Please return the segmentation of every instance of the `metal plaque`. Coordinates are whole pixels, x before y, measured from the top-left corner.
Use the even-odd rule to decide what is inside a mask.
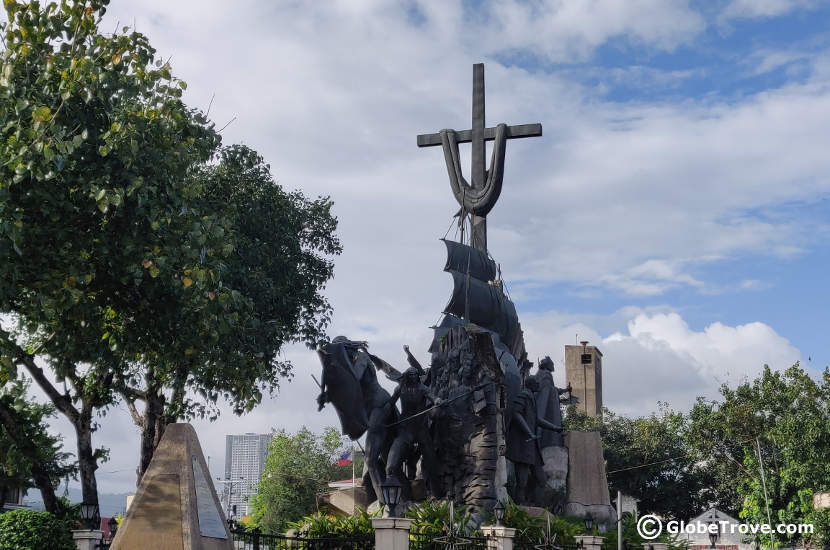
[[[192,465],[195,485],[196,505],[200,534],[201,536],[222,539],[227,539],[227,532],[220,512],[208,481],[201,466],[199,459],[195,455],[192,458]]]

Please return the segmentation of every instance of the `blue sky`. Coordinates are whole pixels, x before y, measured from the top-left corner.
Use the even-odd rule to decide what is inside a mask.
[[[469,127],[472,63],[485,62],[488,124],[543,122],[544,137],[508,142],[504,190],[488,221],[490,246],[516,301],[531,357],[549,354],[560,368],[564,346],[579,336],[599,346],[605,355],[604,400],[614,410],[635,415],[655,409],[658,399],[684,409],[699,395],[714,397],[721,382],[734,383],[756,376],[765,362],[780,370],[799,360],[819,368],[830,362],[825,319],[830,308],[824,274],[830,265],[828,198],[830,191],[830,3],[806,0],[723,0],[697,3],[680,0],[387,1],[361,0],[322,2],[112,1],[103,28],[134,23],[187,83],[186,102],[209,111],[222,132],[225,143],[244,142],[261,152],[284,187],[333,198],[344,248],[327,293],[336,310],[330,332],[369,341],[376,354],[401,365],[405,343],[426,363],[430,331],[448,297],[452,283],[444,272],[442,237],[458,208],[451,195],[441,151],[415,147],[416,134]],[[224,434],[337,425],[333,411],[316,412],[312,374],[320,370],[313,353],[298,346],[285,351],[296,366],[294,379],[252,413],[238,418],[226,411],[217,423],[195,423],[215,473],[223,472]],[[111,448],[137,449],[137,432],[123,407],[116,407],[97,437]],[[105,492],[131,488],[136,452],[115,453],[98,480]]]
[[[825,56],[830,44],[830,2],[782,3],[774,16],[749,13],[722,23],[722,14],[729,4],[722,1],[716,10],[713,3],[693,4],[708,21],[707,28],[692,40],[667,52],[624,36],[608,40],[583,61],[551,63],[536,57],[530,52],[495,57],[502,63],[545,73],[558,73],[591,89],[599,101],[629,105],[700,103],[740,104],[766,92],[796,84],[805,84],[815,77],[815,59]],[[826,235],[808,235],[792,244],[801,250],[785,258],[761,253],[735,254],[692,271],[693,276],[723,290],[705,293],[684,287],[637,300],[645,308],[669,304],[680,312],[693,330],[701,330],[714,319],[733,326],[763,319],[803,352],[805,364],[819,370],[830,363],[830,343],[826,337],[826,320],[830,306],[824,273],[830,259]],[[612,312],[631,303],[630,296],[603,289],[586,296],[579,281],[548,287],[545,300],[525,303],[525,309],[536,310],[555,305],[561,309],[601,314]],[[760,219],[799,220],[816,224],[823,233],[830,209],[826,190],[797,200],[772,203],[761,208],[736,210],[736,214]],[[798,185],[798,181],[781,179],[781,186]],[[736,282],[749,281],[743,288],[734,288]]]

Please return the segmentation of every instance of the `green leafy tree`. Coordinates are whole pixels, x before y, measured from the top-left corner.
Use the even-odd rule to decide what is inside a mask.
[[[812,499],[814,492],[830,489],[830,371],[825,370],[822,381],[816,381],[797,364],[784,371],[774,371],[766,366],[758,378],[731,388],[725,385],[721,389],[721,400],[712,403],[699,398],[691,413],[691,440],[705,458],[705,466],[712,472],[714,497],[737,510],[742,518],[752,523],[812,523],[816,529],[813,535],[773,535],[777,543],[789,545],[801,539],[814,547],[830,544],[830,510],[813,510]],[[761,536],[765,546],[773,543],[773,537]]]
[[[687,442],[688,417],[682,413],[671,410],[666,404],[660,404],[659,411],[648,416],[631,418],[615,414],[606,408],[602,418],[588,416],[570,406],[566,419],[566,429],[597,431],[601,434],[610,490],[614,496],[618,490],[639,500],[639,508],[645,512],[658,514],[673,519],[687,519],[697,514],[705,503],[701,500],[708,481],[704,471],[698,464],[698,453]]]
[[[217,400],[222,393],[238,413],[247,412],[260,402],[264,393],[271,393],[278,387],[280,378],[290,376],[292,364],[278,358],[279,351],[287,342],[303,342],[313,348],[324,338],[323,330],[329,320],[330,306],[320,292],[333,274],[331,256],[340,252],[340,245],[334,234],[336,223],[328,198],[308,199],[299,192],[286,192],[272,179],[270,168],[256,152],[244,146],[234,146],[222,149],[217,162],[198,167],[192,176],[202,191],[191,207],[216,214],[230,223],[225,238],[234,251],[224,258],[222,285],[246,300],[247,308],[238,315],[226,318],[210,335],[216,345],[204,346],[201,333],[184,339],[190,347],[182,349],[176,347],[182,336],[182,321],[174,310],[167,322],[157,322],[157,337],[166,343],[163,354],[146,355],[138,386],[124,388],[122,392],[136,422],[143,429],[139,477],[146,468],[167,423],[183,418],[215,416]],[[145,402],[144,410],[140,414],[134,403],[137,399]]]
[[[75,428],[82,498],[97,503],[96,469],[108,453],[92,444],[99,417],[123,395],[142,429],[141,476],[168,422],[198,414],[215,416],[217,399],[228,397],[238,411],[250,410],[291,366],[276,359],[281,343],[296,338],[311,344],[328,320],[329,307],[317,292],[331,275],[331,264],[322,256],[339,251],[328,199],[307,201],[297,194],[283,194],[262,171],[262,161],[251,152],[232,148],[217,159],[220,137],[203,114],[187,107],[180,98],[186,85],[172,76],[170,65],[158,60],[146,37],[125,27],[109,35],[97,30],[108,0],[70,0],[45,5],[7,0],[0,71],[0,258],[0,313],[8,313],[16,323],[14,330],[0,330],[0,360],[7,370],[22,366]],[[290,241],[256,232],[257,209],[284,221],[299,241],[299,252]],[[282,256],[296,260],[306,284],[297,284],[295,271],[287,270],[289,281],[272,280]],[[220,187],[237,183],[262,188],[257,202]],[[138,413],[135,401],[145,401],[144,413]],[[271,255],[255,259],[254,248]],[[264,297],[254,294],[271,284]]]
[[[280,533],[291,523],[316,511],[316,495],[327,489],[327,484],[343,474],[336,465],[336,459],[343,446],[343,439],[336,429],[328,428],[321,434],[315,434],[304,427],[295,434],[290,434],[282,430],[276,432],[270,444],[265,467],[258,486],[258,493],[252,498],[254,524],[265,532]]]
[[[0,550],[74,550],[76,546],[73,540],[71,530],[74,526],[70,520],[57,517],[47,512],[40,512],[28,510],[15,510],[0,515]]]
[[[69,461],[70,455],[61,450],[61,438],[49,434],[44,421],[54,414],[54,406],[34,403],[27,399],[28,380],[15,379],[0,387],[0,503],[5,502],[6,493],[9,488],[25,489],[34,486],[40,490],[46,510],[51,513],[62,516],[65,512],[65,507],[55,494],[55,489],[62,478],[75,473],[75,465]]]
[[[205,324],[230,312],[229,300],[207,301],[206,292],[223,293],[219,279],[223,246],[215,228],[224,221],[184,208],[201,191],[186,177],[193,165],[207,161],[220,140],[203,116],[181,103],[181,86],[170,74],[170,66],[155,61],[154,52],[143,35],[125,29],[107,36],[97,31],[107,0],[23,4],[10,0],[3,3],[9,20],[2,28],[5,48],[0,56],[0,252],[0,312],[10,313],[17,322],[16,332],[0,331],[0,349],[4,365],[22,365],[75,429],[83,500],[98,503],[95,471],[107,451],[93,448],[94,417],[115,402],[114,388],[125,375],[126,366],[141,359],[154,344],[147,329],[173,303],[189,321],[196,315]],[[202,260],[200,252],[205,246],[220,253]],[[204,270],[204,277],[188,277],[187,270]],[[60,391],[54,382],[65,383],[66,391]]]

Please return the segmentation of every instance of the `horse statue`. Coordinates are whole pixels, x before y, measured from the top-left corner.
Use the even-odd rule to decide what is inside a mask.
[[[384,481],[388,454],[397,432],[393,426],[398,420],[399,415],[388,391],[378,384],[377,369],[383,370],[387,375],[400,376],[399,372],[384,361],[368,352],[368,343],[361,341],[353,341],[343,336],[337,336],[332,342],[322,345],[317,352],[322,365],[321,392],[317,399],[320,411],[328,403],[333,404],[341,423],[342,433],[355,441],[366,434],[365,451],[366,468],[370,483],[364,483],[370,501],[376,498],[384,505],[381,487]]]

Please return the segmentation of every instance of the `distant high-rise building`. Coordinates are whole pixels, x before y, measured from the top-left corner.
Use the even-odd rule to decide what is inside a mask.
[[[236,505],[236,519],[251,513],[250,501],[252,496],[256,494],[259,480],[264,470],[269,446],[272,435],[247,433],[242,435],[226,435],[225,475],[223,493],[223,503],[226,507],[226,512],[230,517]]]

